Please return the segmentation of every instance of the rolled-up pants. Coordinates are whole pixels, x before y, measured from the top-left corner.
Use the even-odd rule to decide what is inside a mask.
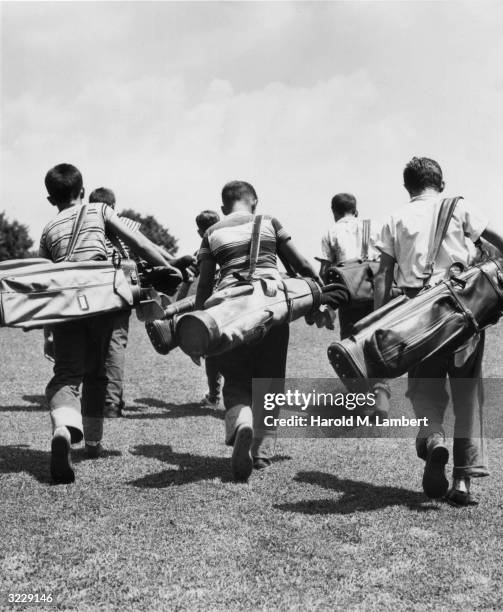
[[[429,436],[434,435],[444,437],[443,420],[449,397],[446,389],[447,375],[449,379],[454,412],[453,473],[454,478],[485,476],[489,475],[484,449],[483,433],[481,428],[483,397],[482,364],[484,348],[484,331],[478,337],[474,337],[462,350],[456,353],[432,358],[421,363],[409,373],[408,395],[417,418],[428,418],[428,425],[420,428],[416,442],[417,455],[426,460],[426,443]]]
[[[107,385],[106,369],[105,365],[114,324],[116,313],[111,313],[55,325],[53,329],[54,341],[54,355],[55,359],[54,374],[46,389],[46,396],[49,404],[53,429],[64,425],[69,429],[73,443],[79,442],[85,434],[86,440],[100,440],[102,436],[103,416]]]
[[[289,326],[288,323],[272,327],[262,340],[254,344],[244,345],[215,357],[216,364],[224,379],[223,390],[223,400],[226,413],[225,417],[226,433],[225,442],[229,445],[233,444],[237,427],[243,424],[253,426],[252,397],[252,382],[254,378],[278,379],[271,383],[271,391],[277,393],[284,392],[284,382],[289,339]],[[271,430],[265,435],[261,433],[254,436],[252,455],[257,458],[270,456],[275,431]]]

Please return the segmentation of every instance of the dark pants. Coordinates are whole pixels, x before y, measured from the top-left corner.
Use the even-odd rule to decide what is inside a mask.
[[[107,379],[105,365],[116,314],[105,314],[86,319],[55,325],[53,329],[55,362],[54,375],[45,390],[50,409],[53,428],[64,426],[68,427],[73,442],[79,442],[85,433],[87,440],[101,439],[100,424],[102,429],[103,411],[106,397]],[[80,398],[80,388],[82,384],[82,394]]]
[[[481,413],[483,400],[482,373],[482,364],[484,348],[484,333],[478,336],[464,350],[457,353],[431,358],[421,363],[409,373],[409,386],[407,394],[411,401],[416,415],[420,418],[424,417],[428,418],[428,426],[421,427],[416,443],[417,455],[426,460],[426,444],[428,437],[434,435],[444,437],[443,420],[449,398],[446,388],[446,380],[448,375],[450,385],[455,419],[453,453],[454,470],[452,475],[457,478],[489,475],[483,450],[483,440],[480,425],[477,429],[477,421],[481,419]]]
[[[112,333],[109,345],[108,353],[105,361],[106,375],[108,380],[107,384],[105,402],[105,406],[115,406],[121,409],[124,407],[123,393],[124,379],[125,357],[128,340],[129,328],[129,323],[131,312],[127,310],[119,312],[115,315]]]
[[[254,378],[280,379],[271,383],[271,392],[279,393],[284,391],[284,382],[289,339],[289,324],[284,324],[272,328],[261,341],[248,345],[244,345],[216,357],[219,370],[224,377],[223,394],[223,399],[226,412],[226,443],[232,445],[236,428],[242,424],[253,425],[252,408],[252,382]],[[271,431],[267,438],[262,434],[255,436],[252,452],[255,457],[267,456],[269,452],[270,440],[275,431]]]
[[[207,357],[205,360],[205,368],[207,379],[209,400],[216,401],[220,397],[221,385],[221,375],[219,370],[219,366],[217,357],[213,356],[214,357]]]

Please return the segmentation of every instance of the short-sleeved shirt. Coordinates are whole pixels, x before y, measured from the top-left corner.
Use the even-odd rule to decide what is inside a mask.
[[[360,259],[362,255],[363,229],[363,221],[354,216],[346,216],[337,221],[327,232],[322,239],[322,256],[333,264],[340,264],[348,261]],[[369,244],[369,249],[368,258],[375,259],[378,255]]]
[[[209,228],[204,235],[198,254],[198,261],[213,259],[218,265],[220,269],[220,277],[219,284],[220,288],[235,280],[234,273],[247,274],[250,264],[250,249],[253,226],[254,215],[246,212],[235,212],[226,216],[220,221]],[[277,262],[277,246],[291,238],[277,219],[268,215],[262,215],[262,220],[260,234],[260,246],[257,261],[257,274],[265,274],[280,278]]]
[[[394,258],[397,263],[397,283],[400,287],[411,288],[422,287],[424,280],[424,274],[432,230],[436,226],[440,204],[444,197],[437,193],[428,193],[412,198],[409,203],[394,214],[383,227],[380,240],[375,244],[376,248]],[[489,223],[486,216],[463,199],[457,203],[445,237],[440,248],[435,264],[434,273],[430,281],[433,284],[445,278],[451,265],[458,262],[466,266],[473,264],[476,253],[473,243],[478,240]]]
[[[76,248],[72,257],[72,261],[107,260],[107,248],[105,230],[107,221],[117,216],[111,207],[101,203],[87,205],[87,211]],[[79,204],[60,211],[56,217],[47,224],[43,231],[39,249],[39,256],[48,259],[57,263],[63,261],[66,257],[75,221],[80,209]]]

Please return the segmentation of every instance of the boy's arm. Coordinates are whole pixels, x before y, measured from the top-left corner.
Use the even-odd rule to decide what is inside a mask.
[[[107,233],[111,233],[120,239],[136,254],[141,257],[150,264],[156,266],[163,266],[172,267],[168,262],[161,254],[157,247],[140,232],[135,232],[128,228],[116,215],[112,215],[110,218],[106,219],[106,227]]]
[[[200,275],[196,294],[195,309],[202,309],[206,300],[211,296],[213,289],[215,280],[216,264],[215,260],[211,258],[206,258],[200,261]]]
[[[394,277],[395,259],[387,253],[381,252],[379,269],[374,279],[374,309],[376,310],[388,302],[391,296],[391,290]]]
[[[278,243],[278,251],[281,257],[286,259],[286,260],[295,271],[302,276],[310,277],[323,286],[323,283],[313,267],[304,256],[300,254],[296,247],[292,243],[292,239]]]

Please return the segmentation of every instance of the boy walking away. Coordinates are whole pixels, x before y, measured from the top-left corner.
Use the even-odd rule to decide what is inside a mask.
[[[447,495],[447,499],[452,505],[466,506],[478,503],[470,490],[471,478],[489,475],[484,454],[482,437],[474,431],[476,418],[482,411],[482,364],[484,345],[484,332],[474,337],[459,352],[433,357],[422,362],[409,373],[408,395],[418,418],[427,417],[427,425],[420,428],[416,441],[417,454],[425,463],[422,485],[426,495],[431,498],[441,498]],[[471,265],[475,251],[472,243],[483,237],[501,251],[503,247],[503,232],[488,229],[488,218],[461,198],[456,205],[433,266],[427,261],[431,237],[437,225],[444,187],[442,171],[438,163],[432,159],[414,157],[406,166],[403,173],[404,185],[410,196],[410,202],[396,213],[383,228],[381,240],[375,245],[381,252],[380,268],[376,280],[376,308],[389,301],[395,266],[398,285],[412,298],[425,286],[432,285],[446,277],[452,264]],[[448,402],[446,387],[446,377],[449,377],[455,420],[453,452],[453,484],[449,491],[445,470],[449,455],[445,442],[443,426],[444,415]]]
[[[103,425],[103,411],[106,394],[107,380],[105,364],[116,315],[112,313],[60,324],[54,326],[54,375],[47,387],[46,394],[49,404],[53,429],[51,448],[51,474],[55,483],[69,483],[74,481],[74,472],[71,459],[71,444],[80,442],[84,435],[86,442],[86,449],[90,457],[97,457],[100,451]],[[157,249],[142,234],[129,230],[108,205],[96,203],[90,204],[82,211],[84,193],[82,175],[74,165],[60,164],[48,171],[45,180],[49,202],[58,208],[58,214],[44,229],[40,245],[40,256],[58,263],[66,259],[81,211],[85,212],[81,229],[78,234],[71,259],[75,261],[107,260],[106,236],[115,236],[122,241],[134,252],[153,265],[168,265]],[[79,393],[82,384],[82,398]]]
[[[107,380],[104,408],[104,418],[111,418],[121,417],[125,406],[123,397],[124,391],[124,377],[125,361],[129,330],[129,324],[131,312],[127,310],[115,313],[113,327],[105,363],[105,368]],[[116,201],[114,192],[110,188],[101,187],[92,191],[89,197],[89,204],[105,204],[115,211]],[[119,219],[133,231],[138,231],[140,223],[124,218]],[[115,250],[113,245],[107,238],[107,253],[111,259]],[[121,245],[121,250],[127,255],[126,245]],[[92,452],[92,446],[88,450]]]
[[[223,395],[225,410],[226,445],[233,446],[232,467],[234,478],[239,481],[247,481],[254,467],[259,470],[270,465],[270,454],[267,443],[271,438],[253,437],[252,396],[252,378],[285,379],[286,365],[290,326],[286,323],[270,329],[263,339],[254,344],[244,345],[216,357],[218,369],[224,377]],[[196,299],[196,309],[202,309],[206,300],[211,296],[214,287],[216,266],[221,269],[217,288],[222,289],[236,282],[236,274],[246,275],[250,266],[250,249],[254,224],[254,215],[258,200],[254,187],[244,181],[234,181],[225,185],[222,191],[222,211],[225,218],[208,229],[204,236],[198,256],[200,263],[200,276]],[[260,229],[260,244],[257,257],[255,275],[282,281],[277,262],[277,255],[283,257],[297,273],[319,280],[317,274],[305,258],[301,256],[292,243],[290,236],[276,218],[263,214]],[[282,387],[272,391],[281,392]],[[284,387],[282,382],[276,386]]]
[[[354,195],[347,193],[338,193],[332,198],[331,207],[335,223],[322,238],[322,252],[324,259],[321,266],[320,275],[325,281],[325,275],[329,266],[343,264],[360,260],[364,256],[368,259],[377,259],[379,254],[371,247],[370,224],[370,219],[360,220],[358,216],[357,201]],[[338,310],[341,340],[351,336],[353,326],[361,319],[371,313],[374,305],[370,302],[361,304],[341,305]],[[386,381],[378,381],[373,388],[376,400],[376,404],[373,413],[384,417],[389,411],[390,388]]]
[[[212,408],[216,408],[220,401],[221,381],[222,377],[219,371],[216,357],[209,356],[205,358],[205,366],[208,388],[208,392],[201,402],[201,407]],[[203,210],[196,218],[197,232],[202,239],[208,229],[220,221],[220,217],[216,211],[208,210]]]

